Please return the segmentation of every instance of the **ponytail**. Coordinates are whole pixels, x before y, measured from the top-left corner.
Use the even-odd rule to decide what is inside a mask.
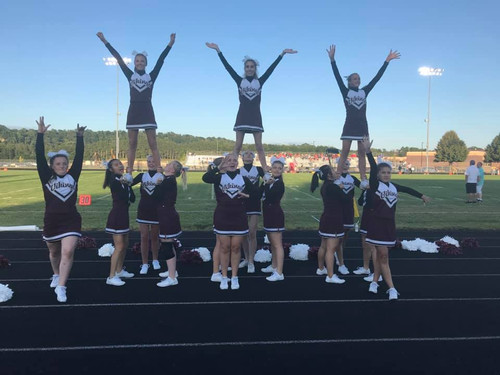
[[[311,182],[310,188],[311,192],[315,191],[319,185],[319,180],[325,181],[331,174],[331,167],[328,165],[324,165],[317,169],[316,169],[313,175]]]
[[[110,167],[113,162],[119,160],[117,159],[111,159],[107,162],[106,167],[105,176],[103,184],[103,189],[107,188],[106,187],[110,186],[112,177],[113,177],[113,173],[110,169]]]
[[[310,188],[310,190],[312,193],[316,190],[319,185],[319,175],[320,171],[318,170],[319,171],[315,171],[312,177]]]

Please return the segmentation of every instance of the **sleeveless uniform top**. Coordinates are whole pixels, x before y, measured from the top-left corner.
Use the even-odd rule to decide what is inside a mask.
[[[364,136],[369,135],[368,130],[368,125],[366,117],[366,98],[375,85],[382,76],[388,66],[388,62],[385,62],[379,70],[377,74],[369,83],[369,84],[359,89],[350,88],[346,87],[341,77],[335,61],[331,61],[331,65],[338,85],[344,100],[344,104],[346,109],[346,118],[341,138],[343,140],[362,140]]]
[[[36,143],[36,157],[38,174],[43,188],[45,204],[45,215],[58,214],[77,214],[76,206],[78,182],[82,167],[83,161],[84,146],[83,137],[77,136],[75,156],[71,167],[68,172],[63,176],[56,175],[48,165],[45,158],[44,137],[44,133],[38,133]]]
[[[242,131],[246,133],[263,132],[262,118],[260,110],[261,96],[261,91],[262,87],[274,70],[282,58],[281,54],[260,78],[254,77],[241,77],[236,72],[229,64],[221,52],[217,53],[224,66],[238,86],[239,94],[239,100],[240,104],[233,131]]]

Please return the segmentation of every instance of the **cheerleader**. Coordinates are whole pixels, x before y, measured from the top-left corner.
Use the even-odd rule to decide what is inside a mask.
[[[130,173],[132,173],[134,164],[138,138],[138,129],[145,129],[149,146],[150,146],[155,164],[160,171],[161,166],[159,153],[156,140],[156,132],[157,126],[151,101],[153,86],[163,65],[165,59],[175,42],[176,34],[171,33],[169,43],[158,59],[157,63],[153,69],[149,74],[144,71],[147,65],[147,55],[145,52],[135,54],[134,63],[134,71],[128,68],[120,55],[110,44],[105,38],[102,32],[98,32],[96,36],[104,43],[106,47],[115,58],[126,77],[129,82],[130,88],[130,104],[127,116],[127,123],[126,127],[128,131],[129,141],[129,145],[127,165],[127,174],[125,178],[132,180]]]
[[[366,194],[369,196],[371,213],[367,225],[366,242],[371,245],[372,253],[376,253],[376,257],[374,257],[374,269],[373,280],[370,284],[369,288],[369,292],[377,294],[378,286],[377,280],[381,274],[388,287],[389,300],[396,300],[398,297],[398,293],[394,286],[388,260],[389,256],[388,249],[394,246],[396,242],[395,212],[398,199],[398,193],[403,192],[422,199],[424,203],[430,202],[430,198],[410,188],[399,185],[391,182],[391,167],[388,163],[384,162],[377,164],[371,152],[371,143],[366,136],[361,145],[365,151],[370,164],[370,172],[369,189]]]
[[[283,157],[279,158],[271,157],[271,174],[270,178],[266,179],[261,186],[262,202],[264,222],[264,228],[271,244],[272,256],[272,264],[262,271],[273,273],[265,279],[272,282],[284,280],[283,267],[284,255],[284,251],[282,243],[282,233],[285,229],[285,220],[283,211],[280,205],[280,202],[285,190],[285,186],[282,177],[285,161]]]
[[[336,81],[343,97],[346,110],[346,118],[341,136],[342,144],[342,149],[340,158],[338,162],[338,173],[341,173],[353,140],[358,142],[359,169],[362,182],[362,188],[365,189],[368,185],[366,178],[366,163],[364,151],[362,150],[361,143],[364,136],[369,134],[366,116],[366,98],[376,84],[382,76],[391,60],[400,58],[400,53],[396,51],[391,50],[382,66],[375,77],[365,86],[360,88],[360,75],[354,72],[347,77],[348,88],[344,84],[335,61],[335,45],[331,45],[327,52],[329,56]]]
[[[261,215],[261,202],[258,196],[254,198],[245,199],[246,213],[248,218],[249,234],[247,238],[243,240],[242,246],[246,258],[240,263],[239,268],[247,267],[247,273],[255,273],[254,258],[257,247],[257,228],[259,216]],[[263,168],[254,166],[253,163],[255,156],[252,151],[244,151],[242,154],[243,167],[239,169],[241,175],[248,178],[254,185],[258,189],[260,178],[264,176]]]
[[[148,171],[145,173],[140,173],[134,178],[132,186],[141,183],[140,190],[141,197],[139,202],[136,220],[139,224],[141,239],[141,253],[142,263],[139,274],[148,274],[149,265],[148,261],[149,251],[149,245],[151,242],[151,250],[153,259],[152,264],[154,271],[161,268],[158,258],[159,248],[159,225],[157,209],[159,200],[152,198],[158,183],[163,180],[163,176],[158,172],[155,164],[152,155],[148,155],[147,159]]]
[[[231,284],[231,289],[239,289],[238,268],[241,257],[240,251],[243,238],[248,234],[248,225],[244,200],[252,196],[256,193],[254,186],[247,177],[242,176],[237,168],[238,160],[235,154],[228,154],[219,166],[211,169],[204,174],[202,178],[203,182],[214,184],[215,193],[217,202],[213,220],[214,230],[218,240],[220,253],[220,260],[222,268],[222,276],[220,285],[220,289],[228,289],[228,279],[227,275],[229,260],[231,260],[231,269],[232,273]]]
[[[347,240],[347,235],[350,229],[354,228],[354,187],[360,187],[360,180],[349,173],[350,161],[346,160],[342,169],[342,172],[338,179],[343,187],[341,191],[346,195],[346,199],[342,200],[342,218],[343,216],[345,234],[340,243],[339,251],[335,253],[336,264],[339,266],[338,271],[343,275],[349,274],[349,269],[345,266],[343,254],[344,246]],[[323,267],[324,263],[325,249],[321,246],[318,252],[318,266],[317,275],[327,274],[327,270]]]
[[[311,192],[315,191],[319,184],[319,179],[323,180],[324,182],[321,188],[324,209],[320,219],[319,230],[319,234],[321,237],[321,247],[326,249],[325,260],[326,260],[327,276],[325,280],[328,283],[342,284],[346,281],[339,278],[334,272],[334,255],[339,249],[341,239],[344,235],[344,226],[342,206],[342,202],[347,199],[342,190],[343,186],[332,183],[339,177],[330,165],[323,165],[313,175],[310,188]]]
[[[255,144],[261,166],[267,171],[268,168],[262,143],[262,132],[264,131],[262,123],[262,119],[260,110],[261,94],[262,87],[281,60],[285,54],[294,54],[298,52],[292,49],[284,49],[274,62],[261,77],[258,77],[257,67],[259,66],[258,61],[247,56],[243,59],[244,67],[244,76],[242,77],[230,66],[216,43],[206,43],[206,46],[217,51],[218,55],[224,66],[238,86],[240,104],[235,124],[233,129],[236,133],[236,141],[233,152],[235,155],[239,155],[243,142],[246,133],[253,133]]]
[[[179,216],[175,208],[177,196],[177,183],[176,178],[182,175],[183,187],[186,188],[186,173],[181,163],[175,160],[166,165],[164,172],[165,177],[155,190],[154,195],[156,199],[160,201],[158,208],[158,216],[160,229],[159,236],[161,243],[161,250],[166,256],[167,272],[160,273],[160,277],[166,278],[156,285],[162,287],[174,286],[178,284],[176,266],[176,255],[174,247],[174,242],[182,233]]]
[[[111,159],[107,164],[103,186],[104,189],[109,187],[111,191],[113,204],[107,220],[105,231],[113,236],[113,240],[115,249],[111,257],[110,270],[110,274],[105,283],[114,286],[121,286],[126,283],[121,278],[131,278],[135,275],[126,271],[123,266],[127,248],[129,243],[129,205],[135,201],[135,196],[133,190],[127,182],[123,175],[124,167],[121,161],[117,159]]]
[[[64,150],[54,153],[49,153],[49,166],[45,157],[44,136],[50,125],[45,125],[43,116],[36,122],[38,126],[38,131],[35,148],[38,174],[41,182],[44,195],[45,205],[43,236],[49,250],[49,257],[53,273],[51,280],[50,287],[55,289],[58,302],[67,302],[66,285],[73,263],[74,253],[78,239],[81,235],[81,217],[76,208],[78,182],[82,168],[84,149],[83,135],[86,127],[77,126],[77,134],[75,156],[71,167],[68,171],[69,163],[69,154]]]

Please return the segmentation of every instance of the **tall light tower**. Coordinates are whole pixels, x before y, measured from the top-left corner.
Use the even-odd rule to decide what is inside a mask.
[[[425,121],[427,125],[427,131],[426,154],[426,173],[429,174],[429,161],[428,157],[429,149],[429,138],[430,116],[430,111],[431,89],[431,80],[432,76],[442,76],[444,69],[427,67],[421,67],[418,69],[420,76],[429,76],[428,85],[428,106],[427,117]]]
[[[116,147],[115,145],[116,150],[115,157],[119,158],[118,153],[119,155],[119,118],[120,114],[119,109],[119,74],[120,68],[116,58],[112,57],[105,57],[107,58],[103,58],[105,65],[110,66],[116,66],[117,76],[117,93],[116,122]],[[124,57],[123,60],[127,65],[131,63],[131,59],[127,57]]]

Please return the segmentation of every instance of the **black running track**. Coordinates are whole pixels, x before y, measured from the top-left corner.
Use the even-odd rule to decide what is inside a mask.
[[[422,238],[436,240],[447,234],[459,239],[472,236],[480,241],[480,249],[466,251],[460,257],[392,250],[391,263],[395,284],[401,295],[397,302],[388,302],[383,282],[377,295],[368,294],[368,285],[360,276],[348,275],[344,285],[326,284],[323,277],[315,275],[316,261],[285,260],[284,282],[269,283],[258,269],[255,274],[240,273],[240,290],[221,291],[218,284],[210,282],[211,264],[179,264],[179,286],[159,289],[156,284],[160,279],[152,268],[146,276],[137,275],[120,288],[105,285],[109,264],[109,258],[98,258],[96,250],[78,250],[68,286],[68,303],[58,303],[49,283],[51,273],[47,250],[38,233],[0,233],[0,253],[11,260],[11,267],[0,270],[0,283],[7,284],[14,290],[14,298],[0,305],[0,374],[76,374],[80,373],[109,374],[226,374],[300,374],[318,373],[359,374],[498,374],[500,335],[500,232],[430,232],[400,233],[402,239]],[[352,270],[361,265],[360,235],[354,234],[347,240],[346,265]],[[214,236],[206,232],[190,232],[183,235],[182,241],[185,248],[201,246],[213,248]],[[284,242],[319,245],[318,236],[312,232],[291,232],[285,234]],[[128,271],[139,271],[139,255],[128,253],[126,264]],[[101,245],[111,240],[102,233],[89,233]],[[138,233],[131,235],[131,243],[138,241]]]

